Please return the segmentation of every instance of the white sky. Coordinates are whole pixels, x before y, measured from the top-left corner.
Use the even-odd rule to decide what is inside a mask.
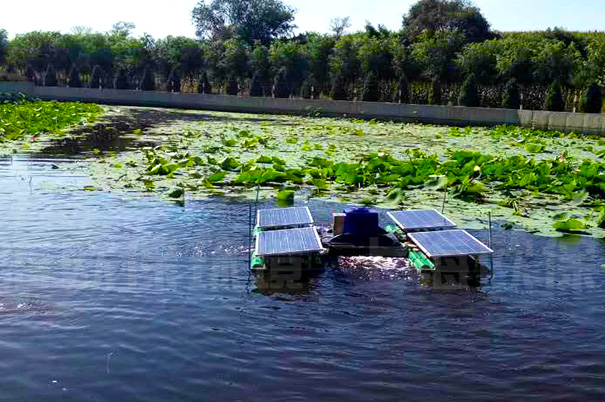
[[[35,30],[56,30],[68,33],[73,26],[80,25],[92,27],[96,31],[107,31],[117,21],[134,22],[137,27],[135,34],[149,33],[156,38],[172,35],[194,36],[194,29],[189,16],[198,0],[175,0],[155,3],[149,0],[105,0],[98,2],[89,2],[78,0],[28,0],[14,1],[4,0],[0,17],[0,28],[6,29],[10,36]],[[557,26],[575,30],[605,30],[605,5],[602,0],[584,0],[575,2],[567,0],[475,0],[495,30],[534,30]],[[300,31],[312,31],[327,32],[331,18],[350,16],[353,24],[352,30],[361,29],[367,19],[375,25],[382,23],[394,31],[400,28],[403,15],[416,0],[284,0],[298,10],[296,21]]]

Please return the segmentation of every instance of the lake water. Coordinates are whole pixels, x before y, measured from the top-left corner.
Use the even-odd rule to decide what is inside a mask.
[[[248,259],[248,204],[244,202],[187,201],[183,207],[162,199],[79,191],[90,182],[85,169],[52,169],[56,160],[15,155],[0,162],[0,401],[135,401],[236,400],[242,401],[367,400],[603,400],[605,396],[605,277],[604,241],[578,237],[554,239],[494,228],[493,278],[486,274],[477,288],[432,285],[402,264],[376,260],[351,260],[296,283],[266,280],[250,275]],[[342,206],[311,201],[314,216],[325,220]],[[485,230],[473,233],[486,241]]]

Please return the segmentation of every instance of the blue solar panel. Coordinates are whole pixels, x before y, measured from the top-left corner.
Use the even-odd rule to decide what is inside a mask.
[[[450,231],[442,231],[413,233],[408,235],[409,239],[415,244],[429,257],[448,257],[472,255],[492,254],[493,251],[467,232],[463,230],[452,230]]]
[[[309,254],[319,252],[323,250],[319,236],[315,228],[310,227],[304,228],[268,231],[259,233],[256,240],[256,254],[259,256],[300,255]]]
[[[258,211],[257,226],[261,228],[276,228],[292,226],[301,226],[310,225],[313,223],[313,219],[309,210],[308,207],[297,207],[293,208],[285,208],[261,210]]]
[[[409,211],[396,211],[388,212],[388,214],[396,223],[401,229],[407,232],[411,232],[423,230],[436,230],[451,229],[456,227],[456,224],[451,221],[436,210],[411,210]]]

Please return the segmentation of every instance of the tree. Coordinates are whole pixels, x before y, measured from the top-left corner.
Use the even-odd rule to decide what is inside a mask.
[[[512,79],[505,84],[504,93],[502,105],[503,108],[519,110],[520,106],[520,98],[518,85],[516,80]]]
[[[405,104],[409,103],[410,96],[409,83],[405,75],[402,75],[399,80],[398,87],[398,95],[396,100],[400,103]]]
[[[368,102],[377,102],[379,99],[379,84],[377,76],[374,72],[369,72],[366,77],[364,83],[362,96],[362,100]]]
[[[346,87],[346,83],[343,76],[339,71],[335,75],[332,83],[331,96],[333,100],[346,100],[348,99]]]
[[[225,31],[231,31],[235,33],[236,37],[251,45],[257,40],[266,45],[276,38],[291,32],[295,26],[293,25],[295,10],[280,0],[212,0],[209,5],[202,0],[195,7],[192,12],[192,18],[195,26],[197,35],[204,38],[209,38],[213,36],[223,36]]]
[[[429,91],[428,102],[429,105],[441,105],[442,101],[442,94],[441,85],[439,81],[435,80],[433,80],[430,87]]]
[[[456,31],[460,33],[470,42],[481,42],[485,40],[492,39],[493,35],[490,31],[490,25],[478,8],[473,6],[465,0],[420,0],[410,8],[408,14],[403,17],[403,25],[405,32],[410,38],[414,39],[425,31],[432,34],[440,31],[447,30]]]
[[[53,65],[49,64],[45,72],[44,77],[44,86],[52,87],[53,86],[57,86],[57,81],[56,72]]]
[[[246,43],[235,39],[231,39],[224,42],[225,50],[223,63],[228,74],[239,79],[245,79],[249,77],[250,67],[250,48]]]
[[[211,94],[212,92],[211,86],[206,71],[204,71],[201,76],[198,82],[198,86],[197,89],[198,93],[205,94]]]
[[[461,91],[459,98],[459,105],[469,107],[479,107],[479,96],[478,94],[476,78],[474,74],[470,74],[464,82]]]
[[[9,44],[7,31],[3,29],[0,29],[0,64],[4,64],[6,62],[6,58],[8,51]]]
[[[581,104],[581,108],[584,113],[601,113],[603,106],[603,97],[601,88],[598,84],[592,83],[583,95]]]
[[[287,80],[287,71],[283,68],[278,75],[273,89],[273,96],[276,98],[288,98],[291,93],[291,87]]]
[[[78,88],[82,87],[82,82],[80,76],[80,71],[75,67],[71,69],[70,76],[68,83],[69,88]]]
[[[231,77],[231,78],[228,83],[227,88],[227,93],[228,95],[237,96],[239,91],[237,79],[235,77]]]
[[[114,78],[113,87],[115,89],[129,89],[129,84],[128,79],[125,68],[120,68],[116,73]]]
[[[169,91],[178,93],[181,92],[182,81],[181,78],[181,71],[177,68],[173,68],[168,78],[168,89]]]
[[[144,91],[154,91],[155,89],[155,76],[153,72],[150,68],[145,68],[141,82],[140,89]]]
[[[464,46],[464,38],[458,31],[440,31],[434,34],[426,32],[418,37],[418,42],[413,44],[411,55],[418,63],[425,79],[429,81],[456,81],[459,75],[459,71],[455,61],[457,56]]]
[[[272,67],[270,57],[269,49],[260,42],[257,41],[250,55],[250,67],[256,76],[257,74],[257,80],[263,85],[262,92],[270,96],[272,87],[271,83],[272,79]]]
[[[89,81],[89,88],[98,89],[102,88],[102,80],[103,74],[101,68],[98,66],[94,66]]]
[[[330,79],[330,57],[332,56],[334,47],[336,42],[334,37],[326,35],[313,34],[308,34],[307,53],[309,73],[311,77],[310,81],[314,88],[314,92],[323,92],[329,89],[328,86]]]
[[[264,94],[263,86],[264,88],[264,83],[262,79],[262,74],[258,72],[256,72],[253,77],[251,83],[250,96],[253,97],[262,97]]]
[[[331,20],[330,25],[330,31],[333,32],[336,39],[337,40],[346,33],[346,30],[352,26],[351,21],[349,16],[342,18],[338,17]]]
[[[563,112],[565,108],[565,104],[563,98],[561,86],[559,82],[555,81],[551,85],[548,90],[546,96],[545,109],[549,111],[559,112]]]
[[[277,41],[272,44],[270,48],[270,55],[272,63],[276,71],[285,71],[285,81],[288,87],[288,95],[299,92],[300,87],[305,79],[308,72],[307,50],[305,45],[294,41]]]
[[[481,43],[475,43],[467,45],[463,50],[457,61],[459,67],[466,76],[474,74],[478,82],[484,84],[493,84],[498,80],[499,76],[497,68],[498,57],[497,46],[497,41],[488,41]]]

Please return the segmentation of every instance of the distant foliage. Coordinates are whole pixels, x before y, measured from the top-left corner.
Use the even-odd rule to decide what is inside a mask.
[[[126,69],[120,68],[116,73],[114,78],[113,87],[115,89],[129,89],[129,84],[128,77],[126,73]]]
[[[52,87],[53,86],[57,86],[58,82],[57,81],[56,72],[53,66],[54,65],[48,65],[48,66],[44,75],[44,86]]]
[[[239,89],[238,87],[238,83],[234,76],[229,81],[227,87],[227,94],[230,95],[237,96],[238,94]]]
[[[470,74],[467,78],[463,84],[458,102],[460,106],[473,107],[479,107],[479,96],[478,94],[476,78],[474,74]]]
[[[545,108],[548,111],[561,112],[565,111],[565,105],[562,92],[561,86],[559,82],[554,82],[549,88],[546,95]]]
[[[405,104],[409,103],[410,97],[410,92],[409,83],[405,75],[404,75],[399,79],[398,86],[398,92],[397,94],[398,96],[396,100],[400,103]]]
[[[379,83],[376,75],[373,71],[368,73],[364,82],[364,84],[362,96],[362,100],[368,102],[377,102],[379,99]]]
[[[145,68],[141,81],[141,87],[140,89],[144,91],[154,91],[155,89],[155,76],[153,72],[150,68]]]
[[[275,98],[288,98],[290,95],[290,87],[287,80],[287,72],[284,68],[278,75],[273,89],[273,94]]]
[[[203,94],[211,94],[212,92],[211,86],[206,71],[202,72],[201,76],[198,82],[197,92]]]
[[[348,99],[346,87],[342,74],[337,73],[334,78],[332,83],[331,96],[333,100],[346,100]]]
[[[180,70],[176,68],[172,70],[168,79],[168,88],[170,92],[174,92],[178,93],[181,92],[181,74]]]
[[[513,109],[520,109],[520,100],[519,87],[517,81],[511,78],[507,83],[504,89],[502,104],[502,108]]]
[[[95,66],[92,71],[91,75],[89,79],[89,88],[98,89],[102,88],[102,75],[103,75],[100,67],[99,66]]]
[[[586,113],[601,113],[603,105],[603,96],[601,88],[597,83],[592,83],[582,96],[581,110]]]
[[[251,82],[250,97],[262,97],[264,94],[263,87],[263,83],[261,79],[261,74],[258,72],[254,74],[254,75]]]
[[[68,83],[68,86],[72,88],[78,88],[82,87],[82,82],[80,76],[80,71],[75,67],[71,69],[70,76]]]
[[[442,92],[441,83],[438,81],[433,81],[431,84],[428,97],[428,104],[431,105],[441,105],[442,103]]]

